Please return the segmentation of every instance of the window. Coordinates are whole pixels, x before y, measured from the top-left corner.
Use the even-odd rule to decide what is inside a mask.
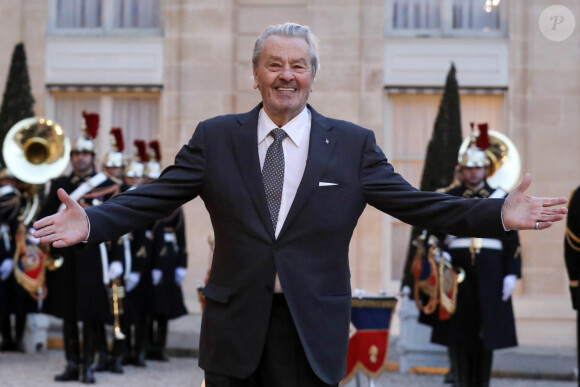
[[[49,11],[49,22],[48,26],[49,34],[86,35],[116,35],[137,34],[144,35],[160,34],[161,18],[160,0],[51,0]]]
[[[72,143],[77,139],[81,132],[82,112],[84,110],[90,113],[100,113],[99,132],[95,141],[96,149],[96,166],[99,171],[103,157],[110,149],[110,130],[114,127],[122,127],[125,146],[124,156],[132,157],[134,139],[141,139],[147,142],[158,138],[159,116],[159,95],[155,93],[93,93],[71,92],[59,92],[52,95],[52,113],[50,118],[59,123]]]
[[[507,31],[507,24],[505,1],[501,4],[501,0],[386,0],[386,34],[393,36],[481,36],[498,37],[505,36]]]

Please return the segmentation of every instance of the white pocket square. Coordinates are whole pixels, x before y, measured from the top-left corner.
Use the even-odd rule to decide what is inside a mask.
[[[323,182],[319,182],[319,186],[334,186],[338,185],[337,183]]]

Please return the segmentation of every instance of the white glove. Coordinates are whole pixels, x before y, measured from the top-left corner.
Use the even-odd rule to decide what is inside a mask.
[[[181,284],[186,274],[186,269],[182,267],[177,267],[175,270],[175,281],[178,286],[181,286]]]
[[[160,283],[163,274],[161,270],[157,269],[153,269],[151,273],[152,277],[152,281],[154,286],[156,286]]]
[[[131,272],[125,282],[125,288],[126,292],[131,292],[138,284],[140,280],[140,273],[135,272]]]
[[[29,242],[35,245],[37,245],[40,243],[40,239],[33,236],[33,233],[36,231],[33,227],[29,228],[29,231],[27,235],[27,238]]]
[[[13,266],[13,259],[11,258],[5,258],[0,266],[0,280],[4,281],[9,277],[12,272]]]
[[[503,282],[502,297],[502,301],[507,301],[510,297],[512,294],[516,284],[517,276],[513,274],[509,274],[504,277]]]
[[[121,263],[117,261],[115,261],[109,264],[109,272],[108,270],[110,280],[114,280],[118,278],[123,272],[123,267]]]

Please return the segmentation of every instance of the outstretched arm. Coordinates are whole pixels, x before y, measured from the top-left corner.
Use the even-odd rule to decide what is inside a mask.
[[[36,238],[40,238],[40,243],[51,243],[54,248],[61,248],[73,245],[82,242],[88,238],[89,230],[89,223],[85,212],[81,206],[74,200],[62,188],[57,191],[58,198],[66,205],[66,209],[53,215],[45,217],[35,222],[32,226],[37,230],[32,234]]]
[[[545,229],[551,227],[556,222],[562,220],[567,212],[567,208],[561,206],[567,203],[566,197],[554,198],[549,198],[531,197],[526,195],[526,191],[529,187],[531,183],[531,175],[527,173],[522,181],[507,197],[502,207],[502,215],[504,224],[507,229],[514,230],[530,230],[534,229],[539,230]]]

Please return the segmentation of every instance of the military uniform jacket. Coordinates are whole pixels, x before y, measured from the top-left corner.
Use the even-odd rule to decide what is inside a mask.
[[[465,280],[458,285],[456,311],[449,320],[441,321],[435,320],[432,334],[432,342],[449,346],[454,346],[477,341],[480,336],[486,348],[491,350],[509,347],[517,346],[517,339],[511,297],[506,301],[502,301],[503,280],[506,275],[511,274],[521,277],[521,260],[518,236],[517,232],[512,232],[512,237],[508,239],[486,239],[482,241],[483,246],[473,261],[469,248],[470,238],[455,238],[451,236],[438,235],[439,240],[443,242],[441,247],[451,255],[453,265],[465,270]],[[495,191],[487,183],[480,191],[473,192],[462,185],[449,191],[448,194],[468,198],[486,198]]]
[[[580,275],[580,186],[572,194],[569,201],[567,218],[565,242],[564,246],[565,260],[568,276],[570,281],[569,286],[571,294],[572,307],[576,310],[579,310],[580,294],[578,283]]]
[[[180,267],[187,268],[187,255],[185,233],[185,223],[184,214],[181,207],[176,210],[168,217],[156,222],[155,227],[155,235],[153,257],[153,269],[159,269],[163,273],[161,281],[157,286],[153,286],[153,302],[152,315],[161,315],[171,319],[187,314],[187,310],[184,304],[182,289],[175,281],[175,268]]]
[[[105,321],[111,318],[106,290],[103,280],[103,269],[99,245],[92,245],[80,244],[62,249],[51,248],[51,255],[56,258],[62,256],[64,260],[62,266],[54,271],[46,271],[46,281],[48,292],[43,308],[44,312],[60,318],[73,319],[80,321]],[[79,177],[73,174],[53,180],[40,217],[51,215],[57,212],[61,203],[56,194],[58,189],[62,188],[69,194],[94,175],[94,173],[83,177]],[[81,204],[86,207],[98,204],[117,194],[120,188],[108,179],[83,197]]]

